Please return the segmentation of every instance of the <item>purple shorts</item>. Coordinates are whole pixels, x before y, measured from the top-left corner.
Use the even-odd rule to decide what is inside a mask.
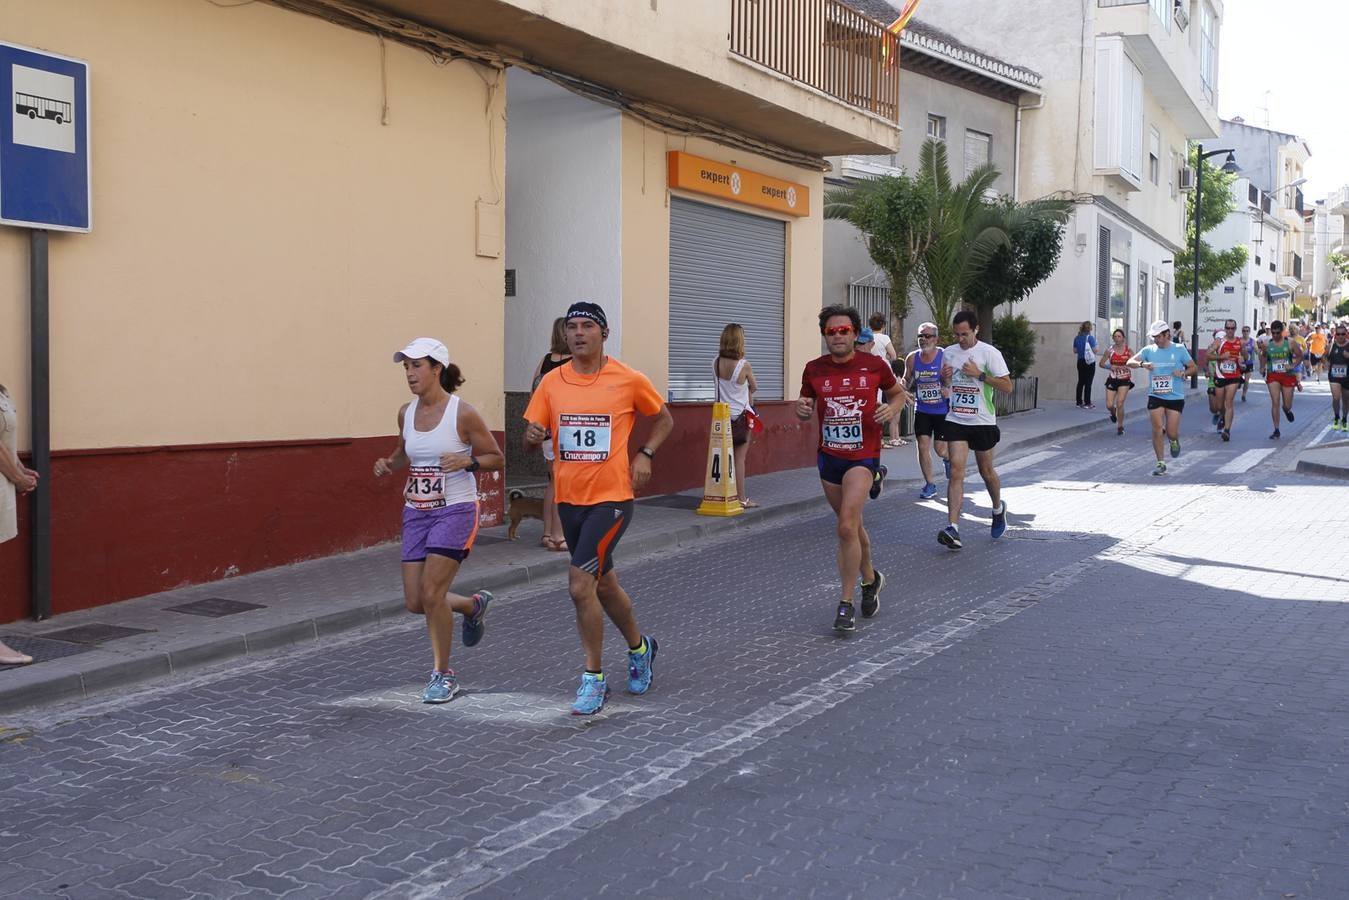
[[[421,510],[404,507],[402,529],[402,562],[423,562],[429,553],[444,556],[462,562],[469,553],[478,528],[478,505],[476,501],[456,504],[439,509]]]

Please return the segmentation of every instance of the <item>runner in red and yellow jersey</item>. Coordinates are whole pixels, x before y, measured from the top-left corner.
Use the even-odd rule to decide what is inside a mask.
[[[842,634],[855,631],[854,583],[860,573],[862,581],[862,615],[867,618],[876,615],[885,576],[872,565],[870,541],[862,522],[865,497],[878,497],[887,470],[880,463],[882,425],[898,416],[909,396],[883,358],[856,350],[854,342],[861,329],[860,315],[854,307],[830,306],[819,312],[819,326],[829,352],[807,363],[795,412],[802,422],[816,417],[819,431],[818,469],[824,493],[838,519],[838,566],[843,587],[833,628]],[[877,391],[883,392],[885,403],[878,402]]]
[[[1218,406],[1222,413],[1222,419],[1218,426],[1224,441],[1230,441],[1230,434],[1235,415],[1234,402],[1238,389],[1242,386],[1244,365],[1248,362],[1247,345],[1237,334],[1237,322],[1229,318],[1224,324],[1224,332],[1221,338],[1216,339],[1209,348],[1209,354],[1216,357],[1217,378],[1215,383]]]
[[[603,620],[606,614],[626,639],[629,656],[629,693],[644,694],[650,686],[657,642],[640,632],[630,598],[623,589],[614,570],[613,552],[632,516],[635,490],[648,482],[655,452],[673,429],[673,419],[664,401],[646,376],[603,353],[608,333],[607,318],[599,305],[580,301],[568,309],[565,329],[572,360],[544,375],[525,412],[525,443],[535,448],[551,436],[555,447],[554,479],[559,515],[571,556],[569,585],[587,665],[571,712],[584,716],[600,711],[610,691],[602,671]],[[637,414],[657,417],[647,442],[629,461],[629,440]]]
[[[1132,370],[1127,363],[1134,353],[1127,343],[1126,336],[1122,329],[1116,328],[1112,334],[1113,345],[1101,355],[1099,367],[1111,371],[1105,382],[1107,404],[1110,420],[1117,425],[1117,436],[1124,433],[1125,405],[1129,391],[1133,388]]]

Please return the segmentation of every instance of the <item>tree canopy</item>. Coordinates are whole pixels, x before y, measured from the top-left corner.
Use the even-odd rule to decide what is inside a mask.
[[[1244,244],[1218,251],[1201,237],[1220,225],[1237,206],[1230,187],[1238,176],[1234,173],[1228,173],[1206,160],[1197,160],[1198,147],[1190,149],[1190,166],[1202,165],[1202,194],[1200,198],[1200,229],[1199,285],[1201,300],[1207,301],[1208,292],[1239,271],[1246,264],[1248,253]],[[1177,295],[1192,293],[1194,282],[1195,210],[1196,192],[1191,192],[1187,198],[1186,238],[1184,246],[1175,256],[1175,288]]]

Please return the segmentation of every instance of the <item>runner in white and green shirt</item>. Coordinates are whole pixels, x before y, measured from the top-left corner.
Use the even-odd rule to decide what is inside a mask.
[[[968,453],[972,448],[981,477],[989,492],[992,505],[992,538],[999,538],[1006,530],[1006,508],[1001,498],[1000,481],[994,467],[994,448],[1000,439],[992,392],[1012,393],[1013,386],[1008,367],[1001,353],[990,345],[978,340],[978,317],[972,310],[963,310],[954,317],[953,330],[957,343],[943,349],[942,384],[950,389],[950,406],[945,425],[950,465],[948,484],[948,526],[938,534],[938,541],[954,551],[962,548],[958,525],[964,492],[963,485]]]

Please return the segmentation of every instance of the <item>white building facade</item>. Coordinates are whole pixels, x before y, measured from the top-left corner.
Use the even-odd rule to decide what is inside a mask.
[[[1100,336],[1122,327],[1134,347],[1145,341],[1148,323],[1156,318],[1181,319],[1189,332],[1189,302],[1178,302],[1173,261],[1185,238],[1186,157],[1189,141],[1211,139],[1219,133],[1216,89],[1223,4],[1218,0],[1097,0],[1078,6],[1050,0],[1033,0],[1025,4],[935,4],[924,12],[935,24],[978,42],[1017,47],[1018,61],[1042,74],[1043,103],[1022,111],[1022,145],[1017,176],[1019,200],[1058,195],[1075,201],[1058,270],[1016,309],[1031,317],[1041,341],[1032,373],[1040,377],[1040,396],[1065,399],[1072,395],[1076,377],[1072,341],[1083,321],[1093,322]]]

